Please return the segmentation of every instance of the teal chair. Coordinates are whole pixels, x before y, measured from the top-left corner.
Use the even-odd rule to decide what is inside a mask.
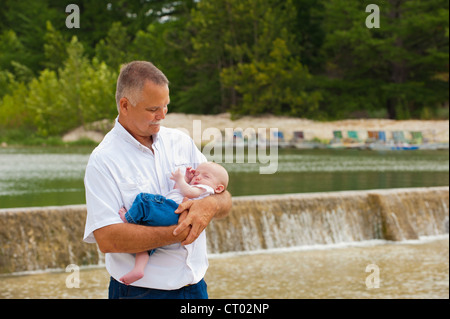
[[[402,131],[393,131],[393,139],[395,143],[408,143],[404,135],[404,132]]]
[[[357,131],[348,131],[347,134],[348,134],[348,138],[352,139],[353,140],[358,142],[360,141]]]

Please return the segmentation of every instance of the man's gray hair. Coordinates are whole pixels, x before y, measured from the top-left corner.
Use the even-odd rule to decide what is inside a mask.
[[[118,77],[115,97],[118,111],[120,108],[120,98],[125,97],[134,105],[139,102],[140,94],[146,81],[150,81],[157,85],[168,85],[169,82],[166,76],[156,67],[151,62],[143,61],[133,61],[122,66]]]

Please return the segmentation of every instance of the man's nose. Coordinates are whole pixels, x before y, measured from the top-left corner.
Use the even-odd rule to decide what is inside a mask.
[[[165,119],[166,111],[166,109],[164,108],[160,108],[156,115],[156,117],[158,120],[162,120]]]

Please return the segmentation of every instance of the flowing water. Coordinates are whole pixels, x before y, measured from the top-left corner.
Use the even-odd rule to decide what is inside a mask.
[[[311,246],[261,251],[243,254],[222,254],[210,256],[210,267],[205,278],[210,298],[262,298],[285,299],[318,298],[424,298],[428,299],[449,298],[449,244],[448,235],[420,240],[399,242],[371,241],[350,244]],[[104,268],[90,268],[79,271],[79,288],[72,287],[70,279],[74,272],[60,272],[10,276],[0,276],[0,298],[71,298],[94,299],[107,298],[107,291],[109,276]],[[374,267],[378,269],[379,286],[372,279],[375,274]]]

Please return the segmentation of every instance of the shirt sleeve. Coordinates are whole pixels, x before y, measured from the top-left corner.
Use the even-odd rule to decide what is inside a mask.
[[[207,185],[203,184],[198,184],[193,186],[204,190],[204,194],[203,192],[199,197],[206,197],[206,196],[215,194],[215,192],[213,188]]]
[[[113,224],[122,223],[118,212],[121,207],[122,203],[120,204],[121,194],[117,185],[113,178],[98,166],[89,162],[86,169],[85,178],[86,202],[87,214],[84,237],[84,241],[88,243],[97,243],[93,234],[94,230]]]

